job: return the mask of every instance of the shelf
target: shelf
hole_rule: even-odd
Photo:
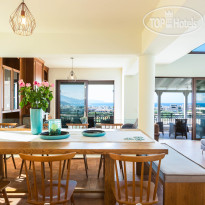
[[[18,110],[7,110],[9,111],[5,110],[7,111],[2,111],[3,115],[5,113],[11,113],[20,112],[20,109],[16,109]]]

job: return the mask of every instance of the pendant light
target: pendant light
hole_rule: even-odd
[[[19,35],[28,36],[32,34],[36,26],[36,24],[35,20],[33,16],[24,2],[24,0],[22,2],[12,14],[10,17],[10,21],[9,21],[13,31],[17,34]]]
[[[71,80],[76,81],[77,79],[76,75],[73,70],[73,62],[74,58],[72,57],[71,56],[72,64],[72,68],[69,74],[68,79]]]

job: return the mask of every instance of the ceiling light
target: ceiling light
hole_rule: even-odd
[[[14,32],[15,33],[19,35],[28,36],[32,34],[36,26],[36,24],[35,20],[33,16],[24,2],[24,0],[23,0],[21,4],[18,7],[12,14],[10,17],[10,21],[9,21],[12,28]]]
[[[72,64],[72,68],[69,74],[68,79],[69,80],[71,80],[76,81],[77,79],[76,75],[73,70],[73,62],[74,58],[72,57],[71,56]]]

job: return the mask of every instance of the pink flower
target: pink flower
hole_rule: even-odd
[[[37,86],[40,87],[42,86],[41,83],[37,82]]]
[[[20,83],[18,84],[20,84],[24,82],[21,78],[18,82]]]
[[[46,87],[49,87],[49,83],[45,81],[41,83],[43,84],[42,85]]]
[[[39,83],[36,81],[34,81],[33,84],[36,85]]]
[[[24,82],[20,82],[19,84],[20,88],[23,87],[25,87],[25,83]]]
[[[26,87],[30,87],[32,85],[30,83],[26,83]]]
[[[51,85],[50,83],[50,87],[54,87],[54,86],[53,82]]]

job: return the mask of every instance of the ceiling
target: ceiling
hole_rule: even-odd
[[[39,57],[45,60],[47,66],[51,68],[65,68],[70,66],[69,59],[72,56],[76,58],[75,63],[76,67],[107,68],[113,67],[124,68],[135,65],[134,58],[137,63],[139,54],[140,55],[146,50],[150,53],[157,54],[157,62],[170,63],[170,60],[165,58],[165,56],[174,56],[172,61],[176,60],[178,49],[174,51],[173,47],[169,48],[170,45],[174,45],[175,38],[160,36],[154,36],[150,31],[146,31],[146,36],[144,33],[143,17],[149,12],[156,8],[171,5],[185,5],[200,11],[203,14],[205,14],[205,2],[201,0],[192,1],[188,0],[42,0],[25,0],[25,2],[32,13],[36,20],[37,26],[32,36],[26,37],[18,36],[13,33],[9,24],[9,17],[20,3],[20,0],[0,0],[0,6],[1,10],[0,15],[0,56],[5,57]],[[181,49],[180,57],[186,54],[188,50],[197,47],[200,42],[193,42],[191,48]],[[205,36],[202,31],[201,40],[205,42]],[[150,49],[142,49],[145,43]],[[189,36],[183,44],[187,46]]]
[[[179,91],[192,90],[192,79],[190,78],[155,78],[155,90],[162,91]]]

